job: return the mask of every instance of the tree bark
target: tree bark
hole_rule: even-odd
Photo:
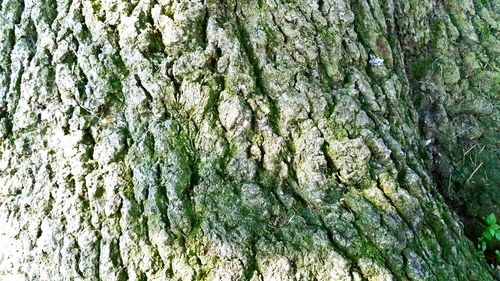
[[[498,160],[499,10],[499,2],[484,0],[415,1],[371,0],[306,1],[260,0],[176,0],[2,0],[0,18],[0,279],[13,280],[493,280],[499,274],[475,256],[475,246],[466,237],[458,213],[471,237],[481,232],[478,221],[487,211],[499,213]]]

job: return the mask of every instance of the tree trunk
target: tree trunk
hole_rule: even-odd
[[[494,280],[496,272],[475,256],[475,250],[452,206],[463,220],[470,236],[481,232],[478,221],[486,212],[499,212],[498,174],[498,111],[500,6],[497,1],[479,0],[349,0],[288,1],[280,0],[157,0],[1,0],[0,16],[0,280]]]

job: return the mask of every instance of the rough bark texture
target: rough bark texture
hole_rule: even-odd
[[[337,0],[297,1],[263,0],[256,1],[118,0],[1,0],[0,19],[0,279],[33,280],[493,280],[496,273],[475,256],[474,245],[466,237],[458,216],[449,209],[452,205],[470,226],[488,211],[499,212],[498,167],[499,19],[499,2],[484,0]]]

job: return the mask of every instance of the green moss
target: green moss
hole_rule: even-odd
[[[55,19],[57,15],[57,4],[56,0],[48,0],[44,2],[43,3],[43,15],[48,21],[48,23],[52,23]]]
[[[327,122],[328,129],[325,134],[325,138],[328,140],[338,140],[347,139],[348,137],[348,133],[344,126],[335,121],[333,118],[329,118]]]
[[[169,17],[172,18],[173,18],[174,14],[175,14],[175,10],[173,6],[165,6],[163,9],[164,14]]]
[[[99,13],[100,13],[100,12],[102,8],[102,4],[101,0],[91,0],[91,5],[94,11],[94,12]]]

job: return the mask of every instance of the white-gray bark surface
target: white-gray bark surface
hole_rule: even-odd
[[[498,123],[500,6],[497,1],[479,0],[303,0],[189,0],[0,0],[0,280],[494,280],[499,274],[476,256],[474,244],[466,237],[459,216],[472,236],[481,232],[479,219],[489,211],[499,214]]]

